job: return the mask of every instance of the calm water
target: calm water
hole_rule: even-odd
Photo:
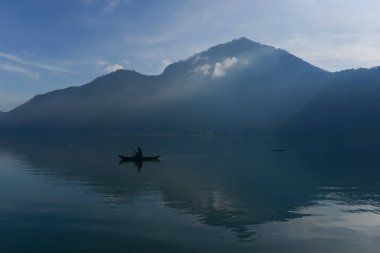
[[[163,137],[141,136],[94,136],[86,138],[73,136],[55,136],[35,137],[19,136],[0,139],[0,252],[283,252],[346,252],[380,252],[380,141],[364,139],[326,140],[288,140],[271,138],[237,137]],[[119,164],[117,155],[131,153],[140,144],[147,155],[162,154],[161,162],[145,162],[140,169],[132,163]],[[285,149],[276,152],[271,149]]]

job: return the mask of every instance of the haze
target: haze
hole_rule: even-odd
[[[325,1],[301,0],[279,1],[206,1],[151,1],[115,0],[49,1],[0,1],[0,12],[1,41],[0,48],[0,111],[7,111],[26,101],[35,95],[60,88],[87,83],[96,77],[122,68],[135,70],[144,74],[160,74],[168,64],[184,59],[198,52],[220,43],[244,36],[252,40],[282,48],[323,69],[334,71],[350,68],[378,66],[380,61],[380,51],[377,47],[380,43],[379,31],[380,26],[376,19],[380,8],[380,1]]]

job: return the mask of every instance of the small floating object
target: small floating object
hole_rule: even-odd
[[[154,161],[159,160],[160,156],[149,156],[139,157],[127,156],[119,155],[119,159],[120,158],[122,162],[129,162],[127,161],[133,162],[137,162],[150,161]]]
[[[273,149],[270,151],[279,152],[286,151],[283,149]]]

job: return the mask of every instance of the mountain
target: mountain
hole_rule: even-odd
[[[334,77],[326,87],[300,112],[283,126],[279,132],[280,134],[289,135],[328,136],[326,135],[341,136],[378,136],[380,127],[380,67],[369,69],[359,69],[347,70],[335,73]]]
[[[338,78],[335,74],[322,70],[283,50],[251,41],[245,38],[240,38],[224,44],[218,45],[200,53],[194,55],[185,60],[169,65],[161,75],[149,76],[128,70],[120,70],[98,78],[89,83],[79,87],[72,87],[36,96],[29,101],[2,116],[0,120],[0,132],[102,132],[151,133],[240,132],[273,133],[293,118],[330,83]]]

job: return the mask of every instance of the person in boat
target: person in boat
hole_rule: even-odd
[[[143,157],[143,153],[141,147],[138,147],[134,154],[134,157],[137,158],[142,158]]]

